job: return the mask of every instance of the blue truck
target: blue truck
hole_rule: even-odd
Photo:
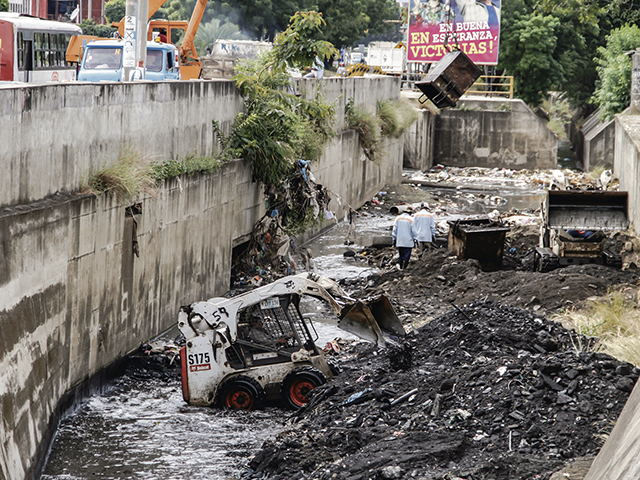
[[[123,57],[124,41],[119,39],[99,40],[89,42],[84,45],[81,63],[77,77],[78,81],[101,82],[117,82],[129,79],[124,79]],[[172,43],[147,42],[147,52],[145,80],[150,81],[180,80],[179,51]]]

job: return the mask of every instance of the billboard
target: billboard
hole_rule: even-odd
[[[437,62],[449,51],[457,46],[477,65],[494,65],[498,63],[501,0],[409,0],[409,24],[407,38],[407,61],[432,63]]]

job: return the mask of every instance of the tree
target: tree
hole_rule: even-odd
[[[398,4],[392,0],[318,0],[318,10],[322,12],[327,24],[325,31],[324,38],[337,46],[352,46],[355,42],[367,36],[397,40],[397,27],[392,23],[387,22],[387,20],[397,20],[401,14]]]
[[[85,19],[81,22],[80,27],[84,35],[91,35],[101,37],[111,37],[116,30],[116,29],[109,26],[105,25],[98,24],[92,20],[88,19]]]
[[[632,8],[634,0],[564,0],[560,3],[555,0],[503,0],[502,5],[501,50],[499,68],[505,69],[507,74],[513,74],[517,81],[516,95],[532,100],[536,105],[546,94],[545,89],[551,89],[565,93],[573,106],[589,108],[597,77],[594,55],[598,48],[605,44],[605,39],[612,29],[621,26],[626,19],[640,19],[640,10]],[[527,51],[527,55],[531,55],[531,48],[537,50],[536,55],[541,62],[537,62],[535,75],[533,81],[528,79],[529,73],[522,68],[528,68],[531,62],[518,60],[518,49],[523,46],[522,41],[526,36],[533,41],[533,46]],[[538,33],[551,35],[545,38],[530,36],[536,29],[532,23],[535,15],[543,17],[548,28],[552,24],[548,22],[554,19],[552,31],[546,28]],[[537,82],[539,77],[544,80],[539,91],[536,95],[532,83]],[[545,78],[544,68],[548,69]],[[555,44],[552,49],[550,43]]]
[[[253,179],[261,182],[265,187],[265,194],[269,199],[267,218],[276,218],[288,233],[299,233],[318,219],[326,205],[314,206],[308,191],[298,185],[302,177],[299,159],[310,161],[319,158],[323,151],[323,146],[333,133],[334,107],[324,102],[318,91],[314,99],[299,97],[289,91],[291,78],[287,71],[290,66],[301,68],[311,65],[316,57],[326,58],[337,53],[334,47],[327,42],[319,39],[324,22],[318,12],[295,13],[291,19],[289,27],[275,38],[273,48],[267,53],[255,60],[246,60],[238,64],[234,78],[238,90],[244,99],[245,110],[237,116],[231,134],[223,140],[223,146],[230,158],[245,158],[251,163]]]
[[[640,44],[640,28],[636,25],[628,25],[615,30],[607,37],[606,46],[598,48],[596,60],[599,80],[593,98],[595,104],[601,108],[601,118],[606,121],[629,106],[630,99],[631,77],[632,62],[630,56],[624,53],[636,49]]]
[[[108,23],[118,22],[123,19],[125,15],[126,5],[126,0],[108,0],[104,7],[104,13]]]
[[[8,12],[9,10],[9,4],[8,0],[0,0],[0,12]]]
[[[501,45],[500,64],[505,70],[507,74],[514,76],[515,88],[519,97],[529,104],[538,106],[552,87],[562,81],[563,67],[555,57],[557,42],[555,31],[559,26],[559,21],[552,16],[534,15],[530,16],[516,14],[516,19],[510,22],[508,26],[504,25],[501,34],[503,41]]]

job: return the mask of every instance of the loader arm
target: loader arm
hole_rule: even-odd
[[[398,336],[404,335],[404,330],[387,297],[379,297],[370,302],[357,301],[347,296],[333,279],[312,274],[301,274],[282,278],[272,283],[229,299],[221,298],[212,298],[207,301],[194,303],[189,307],[182,307],[182,315],[188,314],[189,318],[199,317],[203,320],[195,326],[185,318],[181,323],[186,331],[182,331],[187,339],[198,335],[202,332],[229,328],[230,342],[234,342],[238,339],[237,326],[238,312],[277,296],[296,294],[300,296],[307,295],[326,301],[340,320],[338,326],[368,341],[384,346],[389,339],[384,335],[383,330]]]

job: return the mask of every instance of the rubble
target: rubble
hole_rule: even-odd
[[[280,479],[371,479],[394,478],[489,480],[546,479],[574,458],[595,455],[625,403],[631,387],[638,377],[638,370],[606,355],[582,351],[575,347],[581,343],[575,334],[532,312],[492,302],[480,302],[459,306],[415,331],[408,337],[405,347],[412,355],[411,368],[393,368],[393,352],[380,351],[369,345],[357,344],[342,360],[342,373],[326,385],[315,390],[308,406],[291,419],[288,426],[272,441],[268,441],[253,459],[247,478]]]
[[[536,187],[542,189],[569,189],[592,190],[601,189],[616,190],[619,186],[619,180],[611,176],[611,171],[607,170],[600,175],[595,177],[588,173],[569,169],[533,170],[519,169],[521,170],[475,167],[456,167],[436,165],[426,172],[415,172],[402,180],[405,183],[442,188],[467,188],[476,189],[484,187],[498,191],[505,186],[516,187]]]
[[[545,273],[533,271],[531,253],[539,238],[539,212],[513,211],[496,214],[512,228],[506,235],[503,264],[497,271],[483,271],[478,260],[461,260],[449,253],[441,237],[434,248],[421,252],[415,249],[409,266],[400,272],[393,267],[398,251],[390,246],[351,248],[350,260],[378,267],[378,272],[365,278],[342,280],[342,287],[359,297],[387,294],[409,333],[404,350],[377,350],[372,346],[359,344],[326,350],[341,366],[342,373],[314,392],[308,407],[290,419],[288,426],[253,457],[246,479],[354,479],[412,478],[430,480],[549,480],[556,471],[581,471],[583,475],[612,427],[639,375],[634,366],[588,350],[594,342],[550,320],[554,313],[582,306],[588,299],[605,294],[618,285],[637,289],[640,273],[634,268],[623,270],[597,265],[570,266]],[[443,221],[457,206],[439,200],[429,207]],[[375,215],[386,207],[372,202],[360,214]],[[619,243],[632,241],[624,234],[620,234]]]

